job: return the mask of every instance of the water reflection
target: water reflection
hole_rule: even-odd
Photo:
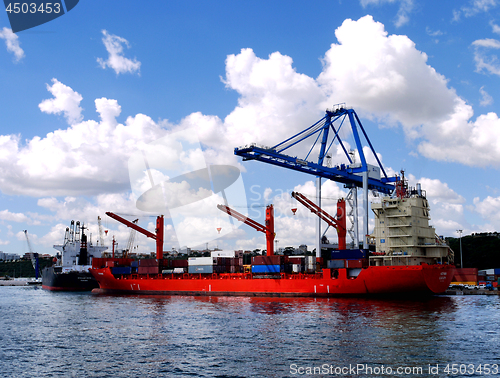
[[[360,363],[375,366],[421,366],[450,363],[500,363],[497,351],[499,341],[500,301],[498,297],[475,296],[465,297],[438,297],[411,300],[380,298],[260,298],[238,297],[138,296],[97,296],[86,294],[52,293],[41,290],[0,290],[0,304],[3,316],[0,320],[2,328],[0,356],[11,368],[13,376],[47,376],[66,376],[69,370],[80,376],[102,376],[125,377],[150,376],[160,377],[189,376],[254,376],[277,377],[291,376],[290,365],[315,366],[326,364],[341,366]]]

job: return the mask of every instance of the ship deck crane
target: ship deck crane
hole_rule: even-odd
[[[373,190],[386,194],[391,194],[395,188],[394,183],[399,180],[398,176],[388,177],[357,115],[353,109],[346,108],[344,104],[337,104],[331,109],[327,109],[324,117],[316,123],[299,133],[272,147],[264,147],[253,144],[247,146],[235,148],[234,154],[243,157],[243,161],[250,160],[255,160],[309,174],[317,177],[317,189],[318,207],[321,208],[321,178],[329,179],[343,184],[357,195],[357,187],[363,188],[363,208],[364,230],[363,248],[368,249],[367,237],[368,233],[368,191]],[[355,163],[349,153],[345,144],[342,140],[339,133],[342,127],[349,123],[361,163]],[[323,164],[334,142],[338,142],[344,153],[348,164],[343,163],[330,167]],[[287,155],[282,152],[313,136],[317,137],[305,158]],[[365,139],[379,167],[367,163],[363,148],[361,136]],[[318,219],[317,228],[316,255],[320,258],[321,240],[321,220]],[[313,151],[317,151],[316,145],[319,141],[319,152],[317,161],[308,160]],[[354,224],[358,223],[357,211],[355,213]]]
[[[146,236],[155,240],[156,242],[156,259],[161,260],[163,257],[163,253],[164,231],[164,220],[163,215],[158,216],[156,221],[156,225],[155,234],[154,234],[147,230],[140,227],[136,224],[125,219],[111,212],[106,212],[106,215],[145,235]]]
[[[28,246],[29,254],[30,252],[30,257],[32,264],[33,267],[35,271],[35,277],[37,280],[40,276],[41,278],[41,273],[39,263],[38,253],[34,253],[28,236],[28,231],[26,230],[22,230],[24,231]]]
[[[347,232],[346,221],[346,207],[345,200],[341,199],[337,201],[337,210],[336,219],[318,206],[302,194],[297,192],[292,192],[291,195],[293,197],[330,226],[336,228],[338,235],[338,246],[339,250],[346,250],[346,236]]]
[[[261,232],[263,232],[266,234],[266,238],[267,256],[271,256],[274,255],[274,240],[275,236],[274,227],[274,210],[273,205],[268,205],[266,208],[266,213],[265,226],[259,223],[232,209],[225,205],[217,205],[218,209],[225,212],[229,215],[234,217],[240,221]]]
[[[124,256],[122,257],[128,257],[128,254],[132,251],[135,237],[136,231],[136,230],[132,228],[130,232],[129,239],[127,243],[127,247],[124,252]],[[137,224],[139,220],[140,219],[136,219],[131,223]]]

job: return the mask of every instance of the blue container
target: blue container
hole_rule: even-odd
[[[328,260],[327,263],[327,268],[330,269],[336,269],[345,268],[345,260],[341,259],[339,260]]]
[[[252,273],[280,273],[280,265],[252,265]]]
[[[139,266],[139,262],[136,260],[135,260],[131,262],[131,267],[133,267],[137,268]]]
[[[331,252],[331,258],[332,260],[337,259],[362,259],[367,257],[367,250],[358,249],[355,249],[351,250],[335,250]]]
[[[113,267],[112,270],[112,274],[116,275],[127,274],[131,274],[132,267]]]
[[[212,274],[213,272],[213,265],[190,265],[188,268],[188,273],[194,274],[193,273]]]
[[[500,268],[495,268],[494,271],[494,275],[500,275]]]

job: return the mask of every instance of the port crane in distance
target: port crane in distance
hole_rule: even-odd
[[[28,232],[27,230],[23,230],[24,233],[26,238],[30,255],[30,260],[31,258],[32,265],[35,271],[35,277],[37,280],[40,276],[41,278],[41,273],[39,263],[39,258],[38,253],[33,252],[32,246],[28,236]]]

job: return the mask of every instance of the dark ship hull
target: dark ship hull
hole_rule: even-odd
[[[90,291],[100,286],[90,272],[86,271],[72,271],[62,272],[61,267],[45,267],[42,272],[42,288],[51,291]]]

